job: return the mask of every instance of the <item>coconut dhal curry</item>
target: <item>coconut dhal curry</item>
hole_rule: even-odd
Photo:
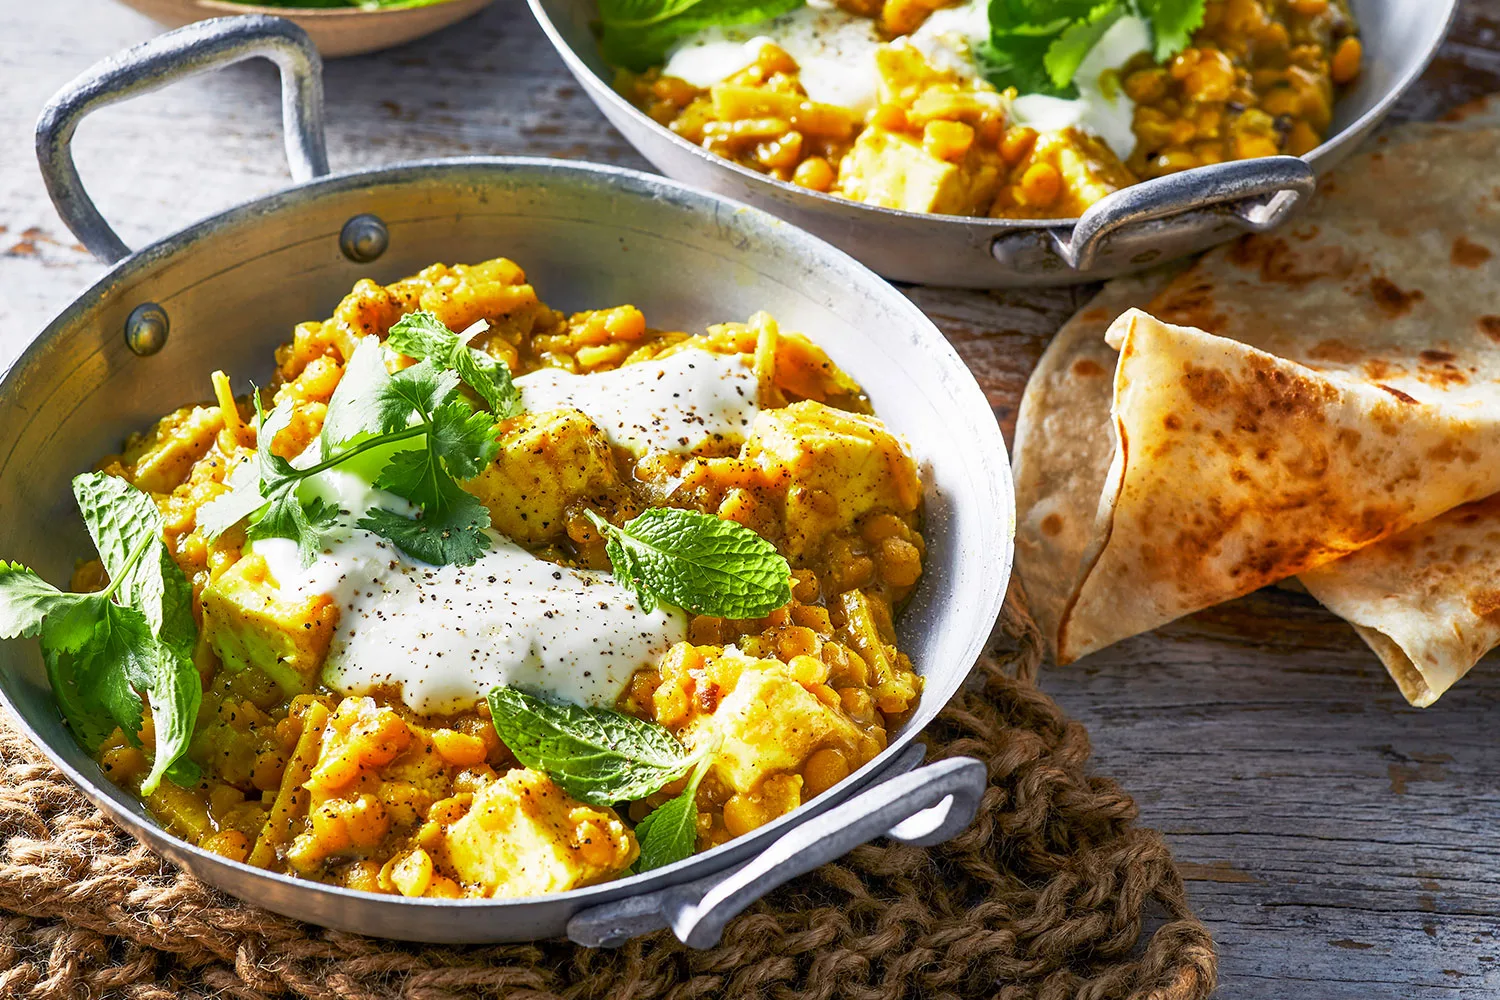
[[[169,831],[230,859],[352,889],[428,897],[507,897],[562,891],[670,863],[748,832],[826,791],[880,752],[917,703],[922,681],[897,645],[891,619],[922,574],[921,485],[912,456],[875,415],[861,389],[813,343],[761,314],[696,335],[656,330],[633,305],[565,315],[543,304],[518,265],[502,258],[471,266],[436,265],[386,287],[362,279],[326,321],[302,323],[276,352],[273,385],[236,398],[224,373],[214,374],[215,402],[173,411],[74,483],[100,558],[81,561],[66,594],[17,565],[0,563],[0,635],[39,635],[60,709],[113,781],[135,792]]]
[[[787,12],[753,23],[720,23],[688,30],[653,61],[652,39],[610,20],[613,0],[601,0],[604,51],[622,66],[616,86],[637,106],[687,140],[748,168],[812,190],[888,208],[953,215],[1024,219],[1071,218],[1114,191],[1146,179],[1223,161],[1312,151],[1329,131],[1336,91],[1359,74],[1363,50],[1345,0],[1105,0],[1099,4],[1048,0],[808,0],[776,5]]]

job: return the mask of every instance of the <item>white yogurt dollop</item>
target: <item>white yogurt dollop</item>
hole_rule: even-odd
[[[874,55],[881,42],[874,19],[851,14],[827,2],[812,3],[759,24],[725,27],[713,26],[688,35],[670,51],[662,74],[682,78],[698,87],[708,87],[753,64],[762,46],[769,42],[779,46],[799,64],[801,83],[811,101],[844,107],[861,114],[875,107],[878,83]]]
[[[325,684],[343,694],[365,694],[377,688],[393,689],[406,705],[423,715],[465,710],[497,684],[517,685],[581,705],[613,706],[636,669],[655,664],[668,647],[686,637],[686,615],[672,608],[643,613],[634,595],[607,572],[569,569],[539,558],[492,531],[490,550],[472,566],[433,566],[409,558],[387,540],[354,524],[372,506],[411,516],[416,510],[402,498],[376,488],[356,473],[335,467],[308,479],[304,497],[322,496],[344,512],[315,564],[303,569],[294,543],[284,539],[254,540],[249,549],[262,557],[285,600],[325,594],[336,602],[341,618],[322,671]],[[587,414],[615,444],[635,450],[688,451],[711,436],[742,440],[758,411],[757,381],[746,357],[689,349],[662,359],[584,377],[547,369],[516,379],[529,410],[571,406]],[[319,460],[316,442],[292,464],[305,468]]]
[[[563,407],[577,408],[591,418],[613,444],[639,453],[650,450],[686,453],[710,437],[744,439],[758,411],[758,381],[746,354],[720,354],[692,347],[659,360],[643,362],[596,374],[577,375],[558,369],[540,369],[515,380],[527,410],[536,412]]]

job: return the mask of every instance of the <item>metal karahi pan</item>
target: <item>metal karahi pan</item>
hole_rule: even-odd
[[[162,412],[209,396],[207,374],[216,367],[265,382],[272,347],[300,320],[327,314],[359,276],[389,281],[436,261],[475,261],[503,254],[520,261],[548,301],[568,309],[630,300],[658,324],[690,329],[769,308],[787,328],[810,333],[866,387],[883,417],[909,441],[926,479],[927,575],[898,626],[926,684],[919,710],[884,753],[832,791],[745,837],[667,868],[595,887],[528,899],[439,901],[366,894],[269,873],[227,860],[167,835],[131,796],[110,784],[61,723],[34,643],[0,643],[0,697],[34,741],[116,822],[205,881],[272,910],[323,925],[385,937],[442,942],[515,941],[566,935],[585,945],[609,945],[668,925],[691,946],[711,946],[730,917],[775,886],[881,834],[924,845],[950,838],[971,821],[987,779],[980,762],[962,757],[924,766],[916,736],[966,679],[999,613],[1011,567],[1014,503],[1005,446],[985,396],[943,336],[900,294],[842,252],[760,211],[630,170],[538,159],[464,158],[329,175],[323,144],[319,58],[300,29],[276,17],[241,17],[202,22],[159,37],[91,69],[52,100],[37,126],[38,152],[46,182],[67,225],[112,269],[53,321],[0,381],[0,552],[60,582],[88,543],[69,494],[69,479]],[[90,202],[73,167],[68,145],[77,122],[91,110],[192,73],[257,55],[281,68],[292,186],[199,223],[135,253],[124,246]]]
[[[1222,163],[1143,182],[1102,199],[1076,220],[1031,221],[932,215],[882,208],[807,190],[742,167],[689,142],[640,111],[612,88],[613,72],[601,57],[591,25],[597,18],[596,0],[528,0],[535,16],[580,85],[627,140],[667,176],[761,207],[831,242],[889,279],[935,285],[982,288],[1063,285],[1114,277],[1206,249],[1246,232],[1266,232],[1280,225],[1314,191],[1315,175],[1332,167],[1372,132],[1433,58],[1454,15],[1458,0],[1350,0],[1366,47],[1362,76],[1338,101],[1329,140],[1303,158],[1284,156]]]

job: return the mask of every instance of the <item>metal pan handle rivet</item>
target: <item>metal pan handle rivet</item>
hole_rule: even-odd
[[[349,219],[342,228],[339,239],[340,250],[345,257],[355,263],[370,263],[382,256],[389,246],[389,231],[383,220],[374,214],[362,213]]]
[[[170,330],[170,320],[165,310],[155,302],[146,302],[135,307],[129,315],[125,325],[125,339],[128,347],[136,355],[144,357],[156,354],[164,347]]]

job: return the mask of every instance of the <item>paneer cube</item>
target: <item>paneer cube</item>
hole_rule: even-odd
[[[261,557],[249,552],[202,590],[203,630],[207,641],[228,670],[257,668],[275,681],[289,695],[313,691],[338,621],[338,607],[328,595],[312,595],[299,600],[284,600]]]
[[[837,188],[844,196],[857,201],[905,211],[955,215],[972,215],[983,212],[991,202],[1000,179],[1003,162],[996,151],[974,147],[962,161],[950,162],[931,155],[919,140],[873,126],[865,128],[840,164]]]
[[[121,458],[129,480],[140,489],[154,493],[168,493],[187,479],[195,463],[207,453],[223,425],[222,417],[217,407],[194,407],[180,409],[162,418],[147,432],[131,437]]]
[[[874,510],[903,514],[916,510],[922,496],[916,465],[901,441],[876,418],[843,411],[807,399],[784,408],[761,411],[741,455],[759,464],[768,475],[788,482],[785,504],[785,536],[788,553],[795,559],[811,555],[831,536]]]
[[[565,515],[568,507],[581,500],[603,497],[618,484],[612,451],[602,431],[583,413],[572,408],[522,414],[508,424],[501,440],[501,450],[492,464],[464,486],[490,509],[493,527],[523,544],[538,545],[561,537],[566,532]]]
[[[567,794],[544,773],[515,768],[478,790],[467,813],[445,830],[444,842],[447,866],[468,888],[479,887],[490,897],[515,897],[560,892],[606,880],[629,866],[639,854],[637,841],[612,809],[584,805]]]
[[[798,771],[815,750],[824,746],[855,747],[865,740],[847,715],[831,707],[789,675],[786,665],[776,660],[760,660],[746,666],[712,715],[698,718],[688,739],[696,746],[712,731],[721,740],[713,766],[714,774],[737,793],[752,793],[771,775]]]

